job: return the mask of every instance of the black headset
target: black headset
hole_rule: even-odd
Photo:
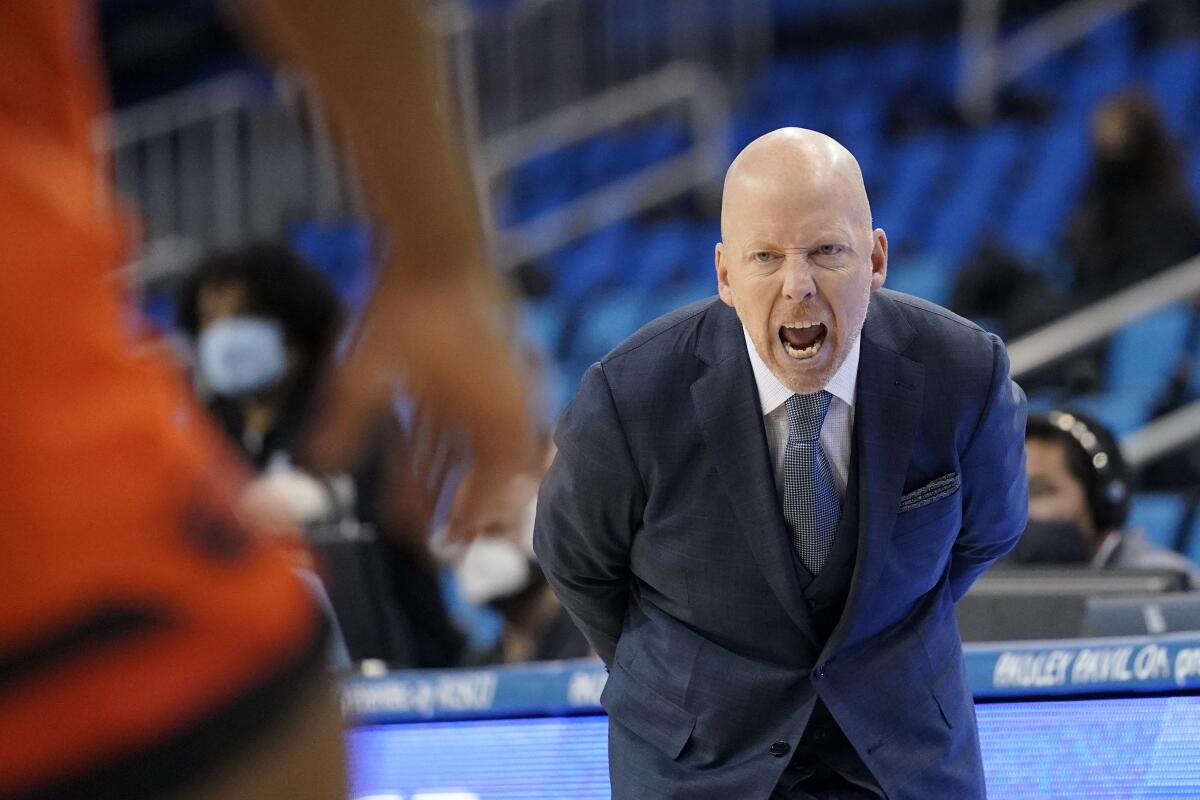
[[[1075,411],[1055,409],[1040,416],[1052,427],[1068,435],[1082,451],[1096,480],[1085,482],[1088,501],[1097,530],[1101,531],[1117,529],[1123,526],[1128,516],[1131,491],[1131,477],[1129,468],[1114,437],[1097,422]]]

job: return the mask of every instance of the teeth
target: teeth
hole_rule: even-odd
[[[784,327],[791,329],[805,329],[810,327],[814,327],[822,323],[816,322],[806,322],[802,322],[785,324]]]
[[[816,355],[822,347],[823,340],[819,340],[806,349],[797,349],[785,341],[782,343],[788,355],[794,358],[810,358]]]

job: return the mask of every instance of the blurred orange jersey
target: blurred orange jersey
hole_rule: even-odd
[[[187,385],[168,366],[134,353],[114,272],[122,256],[124,227],[93,148],[92,125],[102,106],[90,9],[72,0],[0,0],[0,309],[0,538],[0,796],[34,790],[121,763],[183,735],[270,694],[301,664],[315,663],[318,616],[280,547],[245,526],[230,509],[245,479],[241,468],[189,396]]]

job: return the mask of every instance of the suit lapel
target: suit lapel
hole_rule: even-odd
[[[697,352],[709,365],[704,374],[691,385],[691,393],[700,427],[721,481],[759,568],[791,618],[803,632],[819,646],[819,640],[804,603],[788,532],[775,486],[756,386],[739,321],[730,308],[714,306]]]
[[[835,653],[851,634],[863,596],[876,584],[893,528],[916,434],[920,425],[923,399],[924,369],[922,364],[900,354],[911,338],[912,331],[898,319],[890,325],[879,313],[871,313],[864,328],[858,378],[854,425],[859,457],[858,469],[859,526],[856,562],[847,601],[839,622],[825,647],[823,659]],[[883,304],[877,299],[872,302],[871,311],[875,312]]]

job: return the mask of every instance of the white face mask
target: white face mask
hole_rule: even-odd
[[[463,595],[471,604],[480,605],[515,594],[527,587],[530,579],[529,559],[521,548],[507,539],[484,535],[474,539],[454,567],[455,577]]]
[[[214,392],[223,396],[240,396],[270,387],[282,378],[286,370],[287,360],[282,325],[276,320],[254,317],[232,317],[214,322],[200,334],[197,345],[199,371],[204,383]]]

